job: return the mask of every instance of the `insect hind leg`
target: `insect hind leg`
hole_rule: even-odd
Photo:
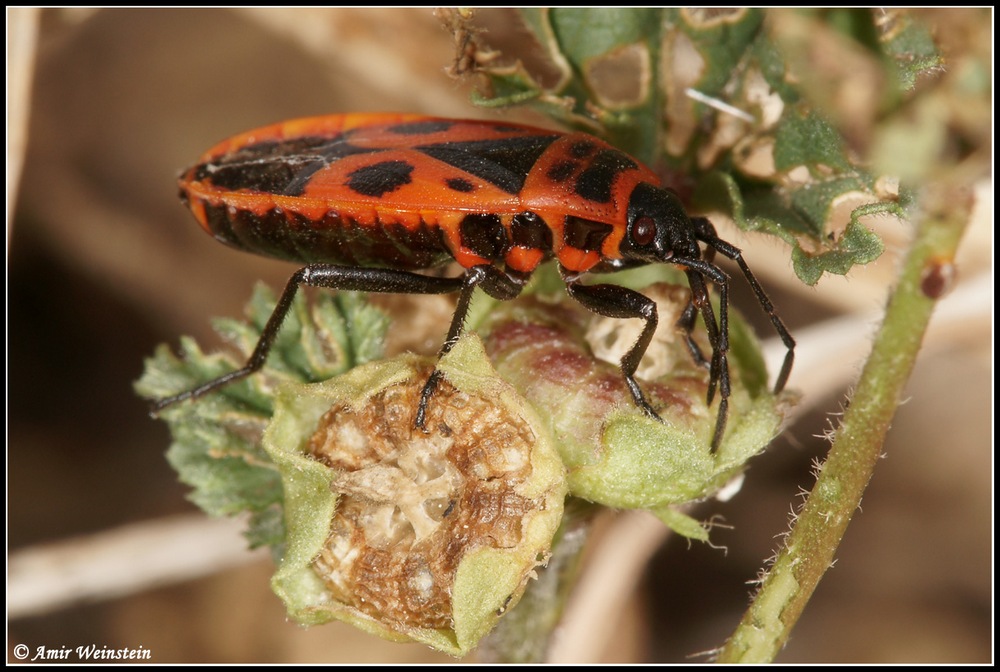
[[[386,293],[435,294],[451,293],[463,289],[464,278],[439,278],[400,270],[349,267],[326,264],[311,264],[296,271],[288,281],[271,314],[252,353],[243,367],[207,382],[193,389],[151,403],[151,414],[155,415],[167,407],[186,400],[195,399],[249,376],[262,368],[293,302],[295,296],[301,286],[310,286],[338,290]]]

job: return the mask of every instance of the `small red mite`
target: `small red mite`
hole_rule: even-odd
[[[180,195],[203,228],[218,240],[245,251],[306,264],[291,276],[245,367],[153,404],[153,413],[179,401],[198,397],[260,370],[300,285],[384,293],[438,294],[460,292],[455,313],[439,357],[450,351],[460,336],[475,287],[500,300],[516,298],[540,263],[555,257],[568,294],[594,313],[611,318],[640,318],[646,323],[640,337],[620,361],[621,372],[638,408],[659,420],[634,377],[659,321],[655,303],[643,294],[614,284],[585,284],[580,280],[588,272],[610,272],[652,263],[672,263],[686,272],[692,296],[679,321],[694,360],[709,369],[708,403],[719,391],[720,403],[711,450],[717,450],[725,430],[730,392],[728,307],[729,277],[712,261],[716,251],[736,262],[788,351],[773,389],[783,390],[792,366],[795,342],[737,248],[720,238],[707,218],[688,217],[676,193],[665,187],[650,169],[599,139],[585,133],[565,133],[498,121],[458,120],[392,113],[331,115],[288,121],[245,132],[213,147],[179,178]],[[704,319],[713,353],[708,361],[690,336],[699,310]],[[415,423],[423,429],[427,405],[441,377],[435,370],[422,390]],[[466,270],[459,277],[438,277],[416,273],[454,260]],[[721,299],[718,322],[709,299],[709,283],[717,286]]]

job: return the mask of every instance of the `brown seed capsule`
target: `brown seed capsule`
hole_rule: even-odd
[[[391,386],[372,396],[362,408],[353,409],[337,403],[324,415],[307,446],[310,454],[339,473],[331,485],[339,497],[329,537],[314,566],[335,600],[352,606],[386,624],[409,627],[448,628],[453,622],[452,588],[459,563],[467,552],[480,547],[511,548],[521,543],[523,520],[544,503],[518,494],[517,487],[530,479],[534,434],[526,422],[489,398],[467,395],[443,381],[427,410],[426,432],[414,428],[414,416],[425,375]]]

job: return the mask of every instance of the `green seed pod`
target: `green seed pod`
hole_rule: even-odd
[[[613,362],[636,340],[626,321],[615,320],[609,332],[607,323],[570,302],[553,303],[532,298],[498,306],[480,328],[487,350],[502,376],[520,390],[551,426],[568,472],[570,495],[615,508],[647,508],[682,535],[707,540],[707,531],[696,521],[670,508],[710,496],[739,474],[748,459],[763,450],[781,428],[783,402],[768,392],[764,367],[751,334],[731,311],[731,347],[732,393],[725,437],[715,453],[710,450],[719,404],[707,405],[708,371],[696,364],[685,340],[676,331],[661,328],[649,350],[653,364],[641,385],[664,422],[649,418],[636,408],[616,365],[595,358],[592,345],[598,343]],[[674,324],[689,300],[687,289],[659,283],[644,291],[657,301],[661,324]],[[705,342],[695,342],[705,352],[711,352]]]

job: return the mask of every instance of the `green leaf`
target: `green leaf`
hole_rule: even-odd
[[[799,166],[804,166],[819,173],[821,167],[841,172],[850,171],[851,167],[845,155],[841,137],[827,122],[814,112],[803,114],[792,112],[783,118],[775,138],[774,160],[776,171],[783,172]]]
[[[846,178],[827,184],[801,187],[784,193],[759,187],[743,191],[733,176],[720,172],[705,178],[695,195],[695,200],[704,207],[723,211],[742,229],[748,231],[763,231],[781,238],[792,246],[792,264],[797,275],[805,284],[814,285],[824,273],[845,274],[857,265],[870,263],[879,257],[884,249],[881,240],[861,223],[861,218],[880,215],[905,216],[900,203],[878,200],[872,195],[872,202],[860,205],[851,211],[849,222],[843,231],[836,233],[822,229],[823,235],[814,238],[817,228],[826,226],[834,200],[847,192],[864,191],[856,188],[863,184],[855,178]]]
[[[919,77],[938,72],[944,67],[944,61],[927,26],[916,20],[904,10],[885,10],[879,22],[881,31],[880,41],[895,67],[899,86],[906,91],[913,90]],[[989,14],[983,13],[984,20],[991,18]]]
[[[701,212],[721,211],[732,216],[740,227],[777,236],[789,244],[792,263],[803,282],[814,283],[825,273],[845,274],[854,266],[869,263],[882,252],[882,244],[863,226],[862,214],[902,214],[902,205],[874,189],[878,177],[859,165],[854,147],[859,129],[878,120],[889,104],[904,98],[916,78],[940,68],[941,59],[926,27],[904,10],[769,10],[735,9],[530,8],[520,13],[558,74],[548,86],[520,65],[481,67],[507,105],[526,101],[568,126],[597,133],[648,164],[668,168],[671,181],[683,187],[693,185],[692,201]],[[851,70],[837,67],[836,53],[842,48],[866,65],[868,76],[884,78],[863,120],[852,109],[822,110],[817,103],[840,104],[847,94],[834,95],[840,79],[826,85],[815,76],[850,77]],[[642,81],[629,104],[613,101],[599,87],[595,64],[617,63],[619,84],[640,71]],[[903,127],[896,136],[885,134],[880,157],[901,156],[898,140],[913,136]],[[845,227],[833,205],[847,197],[860,201]],[[811,63],[824,53],[835,65],[815,75]],[[928,148],[921,156],[933,155],[940,147],[926,134]],[[891,161],[879,160],[878,167],[892,166]]]
[[[522,17],[541,45],[559,76],[557,81],[546,88],[519,65],[515,69],[525,100],[569,126],[586,131],[600,131],[617,146],[644,160],[653,160],[658,143],[659,125],[654,111],[660,100],[656,86],[663,21],[663,10],[643,8],[557,8],[545,9],[521,9]],[[484,71],[500,91],[511,84],[509,68],[489,68]]]
[[[277,474],[259,447],[222,423],[214,424],[189,419],[174,430],[174,442],[167,454],[168,460],[181,477],[182,481],[194,488],[190,498],[201,508],[212,515],[231,515],[245,511],[261,511],[273,504],[280,503],[282,496]]]
[[[746,57],[747,50],[756,42],[765,14],[760,9],[738,8],[706,9],[685,8],[666,10],[666,19],[688,39],[703,61],[703,66],[694,85],[700,92],[710,96],[723,95],[723,90]]]
[[[182,402],[161,411],[158,415],[169,424],[173,440],[166,457],[183,482],[193,488],[189,499],[212,516],[251,512],[247,538],[252,546],[267,545],[277,549],[285,540],[281,511],[285,498],[278,470],[260,444],[272,411],[274,390],[283,383],[311,381],[336,375],[359,363],[380,357],[388,318],[357,294],[318,294],[311,303],[300,292],[280,330],[264,368],[248,378],[231,384],[198,400]],[[236,351],[205,354],[191,338],[181,338],[182,357],[174,356],[165,345],[158,348],[135,387],[139,394],[148,399],[162,398],[187,390],[240,368],[252,352],[275,305],[274,293],[259,284],[246,308],[247,322],[225,319],[213,321],[218,334]]]

